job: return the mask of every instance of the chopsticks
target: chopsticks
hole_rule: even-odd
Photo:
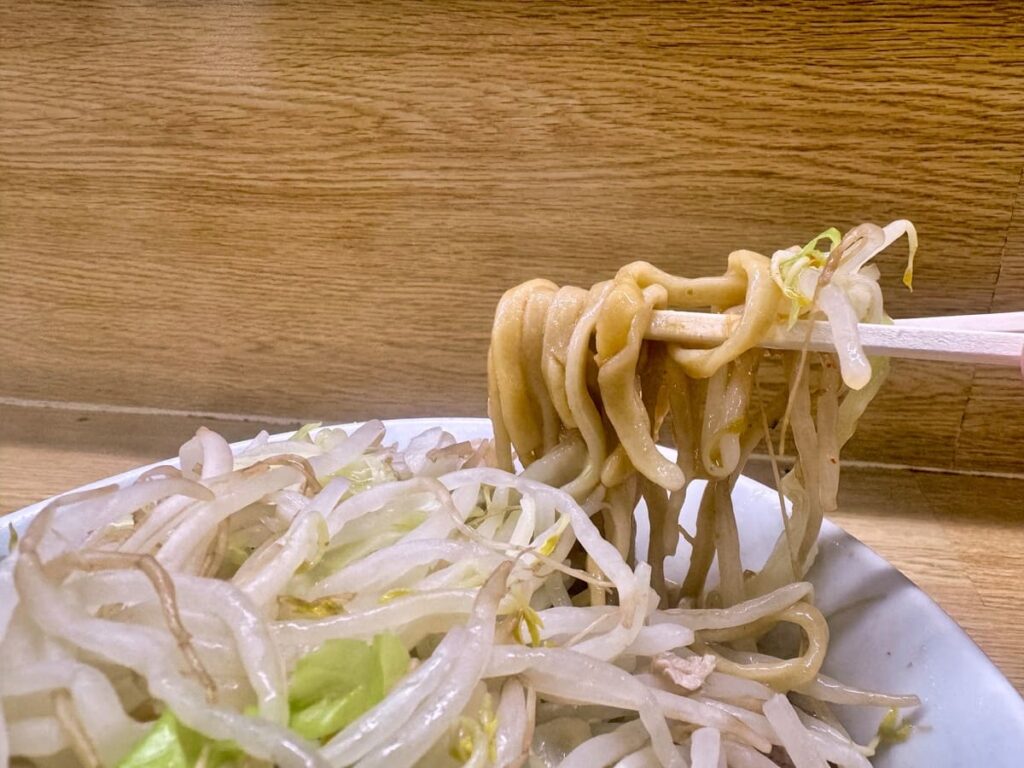
[[[1015,367],[1021,366],[1024,355],[1024,333],[1010,332],[1018,329],[1024,331],[1024,312],[942,318],[919,318],[897,321],[895,325],[858,324],[860,340],[866,354],[946,362]],[[715,346],[728,337],[739,320],[739,316],[663,310],[654,312],[645,338],[694,346]],[[792,328],[774,326],[760,346],[771,349],[790,350],[802,349],[811,324],[809,351],[834,351],[830,325],[823,321],[799,321]]]
[[[1014,332],[1024,332],[1024,311],[1019,312],[1011,312],[912,318],[895,320],[896,325],[901,325],[926,328],[946,328],[954,330],[980,330]]]

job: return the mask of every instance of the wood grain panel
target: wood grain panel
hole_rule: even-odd
[[[974,374],[958,437],[955,462],[957,467],[966,470],[1021,473],[1024,469],[1024,360],[1020,370],[979,368]],[[1024,182],[1022,174],[1002,254],[1001,264],[991,308],[993,312],[1024,311]]]
[[[765,250],[802,241],[829,225],[906,216],[918,223],[923,241],[914,295],[898,289],[898,258],[882,261],[891,310],[898,315],[988,310],[992,298],[1024,153],[1020,83],[1024,16],[1019,3],[818,3],[545,5],[494,2],[245,4],[11,3],[0,9],[0,390],[5,396],[337,419],[434,413],[481,414],[484,406],[483,357],[492,307],[503,289],[533,275],[586,284],[639,257],[678,272],[709,274],[738,246]],[[952,465],[972,377],[968,370],[909,365],[884,396],[850,454],[871,460]],[[965,466],[973,442],[960,438]]]

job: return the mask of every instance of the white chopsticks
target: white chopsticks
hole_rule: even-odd
[[[944,318],[917,318],[892,325],[862,324],[858,326],[861,343],[867,355],[872,355],[960,363],[1019,367],[1024,357],[1024,333],[1009,332],[1018,329],[1024,331],[1024,312]],[[739,316],[663,310],[654,312],[646,337],[650,339],[696,346],[714,346],[729,336]],[[831,329],[826,321],[799,321],[790,330],[781,325],[774,327],[760,345],[766,348],[785,350],[801,349],[807,340],[809,322],[811,326],[809,346],[810,351],[834,351]]]
[[[894,320],[897,325],[927,328],[946,328],[956,330],[979,330],[1013,332],[1024,332],[1024,311],[1018,312],[990,313],[948,316],[909,318]]]

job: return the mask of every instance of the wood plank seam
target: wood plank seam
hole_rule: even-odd
[[[162,416],[209,420],[213,422],[229,422],[262,424],[273,426],[291,427],[298,423],[331,422],[328,418],[304,417],[289,417],[221,412],[190,411],[177,409],[121,406],[98,403],[26,399],[0,395],[0,406],[28,409],[42,409],[66,412],[89,412],[110,415],[132,415],[158,417]],[[865,460],[843,458],[843,465],[847,467],[917,472],[931,474],[957,475],[970,477],[1024,480],[1024,473],[986,471],[890,462],[877,462]],[[777,459],[784,466],[790,465],[794,458],[790,456],[782,456]],[[769,458],[766,454],[754,453],[752,458],[768,462]]]
[[[32,399],[4,396],[0,395],[0,405],[24,408],[40,408],[67,411],[79,411],[103,413],[148,416],[171,416],[187,418],[209,419],[216,421],[232,421],[262,423],[277,425],[292,425],[297,422],[308,423],[318,421],[318,419],[254,414],[165,408],[81,402]]]
[[[989,313],[993,310],[1000,282],[1006,263],[1006,250],[1024,188],[1024,164],[1022,164],[1018,179],[1001,245],[996,275],[988,305]],[[977,377],[978,365],[972,368],[970,382],[967,389],[967,396],[962,409],[958,426],[955,435],[952,465],[954,469],[959,469],[961,440],[974,392]]]

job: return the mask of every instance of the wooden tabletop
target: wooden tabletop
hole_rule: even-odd
[[[484,354],[494,305],[504,290],[530,277],[588,286],[636,258],[688,276],[722,272],[729,251],[747,247],[764,253],[806,241],[828,227],[908,217],[921,232],[913,294],[902,287],[903,246],[878,260],[887,307],[893,317],[1024,309],[1024,91],[1024,5],[1019,0],[654,2],[648,0],[548,3],[489,0],[320,2],[21,0],[0,5],[0,397],[338,420],[484,411]],[[1024,472],[1024,391],[1016,372],[900,360],[846,454],[878,461],[968,470]]]
[[[888,559],[930,595],[970,634],[1020,691],[1024,691],[1024,607],[1018,590],[1024,563],[1024,480],[851,467],[845,469],[839,511],[832,519]],[[233,440],[250,437],[264,426],[275,432],[297,426],[150,414],[145,415],[41,408],[0,407],[0,514],[87,482],[170,456],[203,423]],[[765,473],[766,467],[753,467],[752,474]]]

